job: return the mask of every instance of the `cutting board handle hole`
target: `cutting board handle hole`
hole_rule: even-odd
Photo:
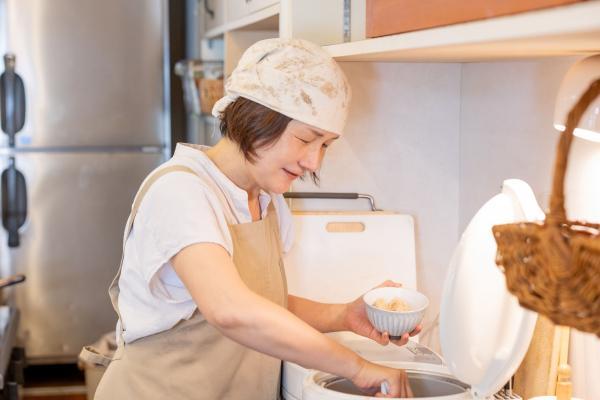
[[[327,232],[335,233],[354,232],[361,232],[365,231],[365,227],[364,223],[360,222],[329,222],[326,226]]]

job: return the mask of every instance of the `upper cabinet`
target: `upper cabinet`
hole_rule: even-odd
[[[206,29],[203,37],[209,39],[219,38],[224,40],[225,73],[229,74],[245,49],[257,40],[272,37],[303,38],[321,45],[340,61],[400,61],[463,62],[536,57],[592,54],[600,52],[600,0],[593,0],[505,16],[433,28],[370,39],[365,38],[366,0],[204,0],[207,10],[204,17]]]
[[[201,0],[204,4],[204,22],[205,32],[213,30],[219,27],[224,25],[225,21],[225,2],[222,0]]]
[[[207,20],[210,16],[205,15],[205,25],[204,38],[211,39],[222,37],[225,33],[238,30],[259,31],[272,31],[279,32],[279,23],[280,5],[278,0],[203,0],[206,4],[214,6],[215,18],[209,21]],[[209,12],[205,10],[205,14]]]
[[[248,14],[259,11],[273,5],[279,4],[279,0],[244,0],[248,5],[249,6],[248,10]]]
[[[251,6],[254,2],[251,0],[228,0],[224,3],[226,3],[227,14],[227,18],[228,22],[233,21],[239,20],[252,13]]]
[[[227,22],[233,22],[237,21],[242,20],[247,17],[252,15],[253,13],[258,12],[272,6],[278,5],[279,1],[277,0],[226,0],[225,2],[227,6]]]
[[[600,52],[600,1],[588,1],[580,3],[556,7],[512,15],[381,37],[327,46],[326,49],[339,61],[420,61],[461,62],[553,56],[592,54]]]

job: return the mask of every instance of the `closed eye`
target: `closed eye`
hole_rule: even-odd
[[[303,139],[297,136],[295,136],[297,139],[306,144],[310,143],[310,141],[306,140]]]

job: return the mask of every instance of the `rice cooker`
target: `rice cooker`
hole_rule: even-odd
[[[526,353],[534,331],[537,314],[520,307],[516,298],[507,291],[503,274],[495,264],[496,245],[491,230],[493,225],[522,221],[543,220],[544,216],[530,187],[523,181],[513,179],[504,181],[501,193],[489,200],[477,213],[466,228],[454,253],[445,279],[440,312],[440,341],[444,359],[426,347],[412,341],[402,348],[391,345],[383,347],[369,340],[347,332],[340,333],[334,338],[370,361],[406,370],[415,398],[426,400],[488,399],[501,389],[515,372]],[[342,400],[375,398],[360,392],[349,380],[328,373],[307,370],[297,365],[285,361],[282,378],[282,392],[285,400]]]

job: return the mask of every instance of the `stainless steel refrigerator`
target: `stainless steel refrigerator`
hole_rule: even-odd
[[[120,261],[123,229],[134,194],[145,175],[167,157],[170,151],[170,120],[168,90],[168,20],[166,0],[0,0],[0,58],[6,54],[15,55],[0,61],[0,73],[4,72],[2,128],[13,135],[0,135],[0,169],[2,173],[2,227],[0,231],[0,274],[24,273],[28,281],[14,289],[6,301],[14,303],[21,313],[18,339],[25,348],[29,361],[35,363],[74,362],[81,348],[115,327],[116,318],[106,291]]]

